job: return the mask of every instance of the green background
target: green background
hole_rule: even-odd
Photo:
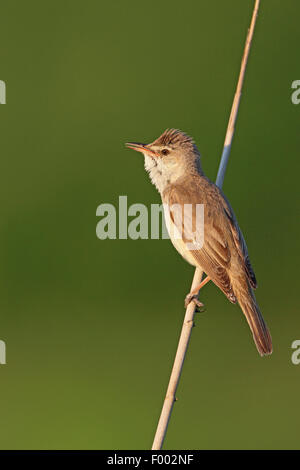
[[[7,343],[7,365],[0,365],[0,401],[1,409],[0,448],[7,449],[89,449],[145,449],[150,447],[164,396],[184,314],[183,301],[192,281],[193,269],[175,251],[169,240],[99,240],[96,236],[96,207],[103,202],[117,204],[119,195],[128,195],[128,203],[159,204],[161,199],[144,171],[142,156],[124,148],[126,140],[151,142],[168,127],[180,128],[194,137],[203,156],[203,167],[207,175],[215,180],[253,3],[239,0],[181,1],[31,1],[0,2],[0,79],[7,83],[7,104],[0,106],[1,119],[0,338]],[[299,106],[291,104],[291,83],[300,77],[299,50],[299,1],[262,0],[251,52],[233,146],[224,186],[245,236],[258,280],[257,299],[273,336],[274,352],[271,357],[259,357],[243,315],[213,284],[206,286],[201,296],[207,311],[197,317],[165,443],[165,449],[299,448],[299,406],[300,366],[291,364],[292,342],[300,338],[298,249],[299,237]]]

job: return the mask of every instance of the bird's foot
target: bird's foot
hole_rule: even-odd
[[[185,301],[185,308],[187,308],[190,303],[190,302],[194,302],[196,306],[198,312],[202,312],[205,310],[204,305],[203,303],[199,301],[198,296],[199,295],[190,293],[186,296]]]

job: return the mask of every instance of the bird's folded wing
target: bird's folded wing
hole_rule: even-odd
[[[222,201],[225,213],[230,223],[230,226],[234,241],[241,258],[244,262],[244,265],[247,276],[251,286],[256,289],[257,285],[256,277],[249,258],[247,246],[242,233],[240,229],[236,218],[232,208],[226,198],[222,193]]]
[[[228,244],[217,218],[218,217],[214,217],[215,211],[205,210],[204,238],[201,248],[196,248],[199,244],[199,238],[196,232],[197,227],[196,214],[197,214],[196,205],[202,203],[199,200],[199,193],[196,191],[183,189],[178,186],[174,185],[164,194],[164,198],[168,205],[170,218],[182,236],[182,240],[190,247],[190,253],[196,262],[211,279],[225,294],[231,302],[235,303],[236,299],[232,289],[227,271],[230,261],[231,256]],[[191,210],[186,210],[190,204]]]

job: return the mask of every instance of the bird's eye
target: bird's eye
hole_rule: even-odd
[[[164,155],[166,155],[170,152],[169,151],[168,149],[164,149],[160,152]]]

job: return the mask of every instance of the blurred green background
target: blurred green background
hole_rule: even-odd
[[[183,301],[192,281],[193,269],[176,252],[169,240],[99,240],[96,236],[96,207],[103,202],[117,204],[119,195],[128,195],[128,205],[138,202],[148,206],[161,200],[144,171],[142,156],[124,148],[126,140],[151,142],[168,127],[180,128],[194,137],[202,154],[205,173],[215,180],[253,2],[236,0],[186,1],[175,0],[153,1],[35,1],[1,2],[0,57],[0,79],[7,83],[7,104],[1,106],[1,187],[0,338],[7,343],[7,365],[0,365],[0,392],[1,414],[0,443],[1,449],[91,449],[142,449],[150,447],[162,404],[184,314]],[[238,307],[231,304],[213,284],[206,286],[201,296],[207,311],[197,316],[164,449],[299,448],[299,406],[300,366],[291,364],[292,341],[300,338],[298,268],[299,216],[299,107],[291,103],[291,83],[300,77],[299,50],[299,1],[262,0],[256,28],[224,190],[234,208],[245,236],[258,280],[257,299],[273,336],[274,354],[262,359],[257,352],[248,327]]]

